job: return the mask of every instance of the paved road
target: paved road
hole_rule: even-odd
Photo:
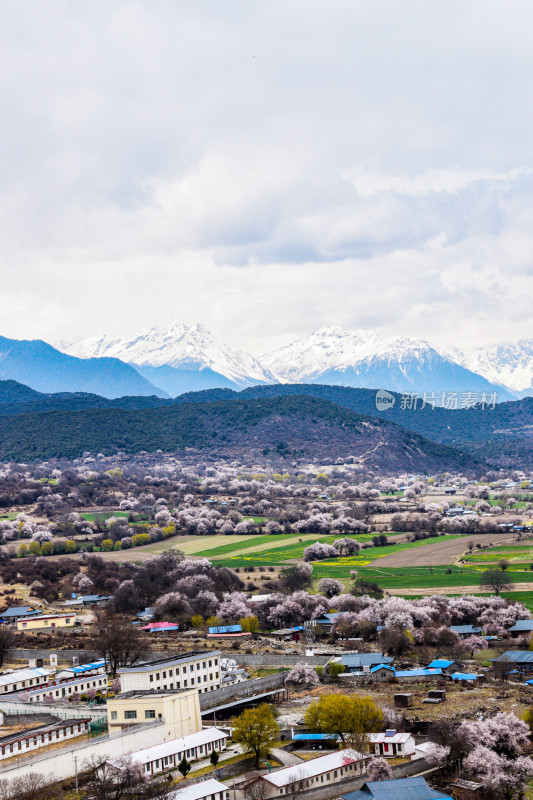
[[[289,752],[282,749],[275,748],[271,748],[270,751],[271,755],[277,759],[283,766],[290,766],[302,763],[305,760],[291,752]]]

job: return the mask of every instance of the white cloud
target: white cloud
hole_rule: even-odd
[[[431,4],[423,0],[371,4],[357,0],[258,3],[107,0],[75,5],[62,0],[29,0],[0,7],[0,127],[1,300],[3,335],[70,339],[102,332],[129,334],[143,326],[173,320],[200,321],[225,338],[260,354],[327,324],[372,327],[468,348],[469,343],[533,336],[528,298],[533,294],[531,231],[533,220],[533,108],[529,99],[533,57],[530,34],[533,9],[526,0],[511,0],[505,6],[486,2]]]

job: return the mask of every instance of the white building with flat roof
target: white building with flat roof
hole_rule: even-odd
[[[44,668],[23,668],[0,675],[0,694],[5,694],[20,691],[29,690],[29,689],[47,685],[52,674],[52,670]]]
[[[121,668],[118,673],[121,683],[121,692],[158,690],[167,691],[178,689],[197,689],[200,694],[217,689],[221,686],[220,663],[221,651],[193,651],[169,658],[151,660],[133,666]]]

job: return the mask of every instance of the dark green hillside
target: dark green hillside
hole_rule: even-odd
[[[167,452],[192,448],[222,454],[228,452],[269,453],[292,457],[343,458],[350,456],[366,464],[386,470],[403,470],[432,471],[440,469],[464,469],[475,466],[475,461],[447,447],[427,440],[392,423],[366,417],[321,399],[302,396],[253,400],[234,400],[211,403],[184,403],[174,406],[138,410],[116,409],[98,409],[24,414],[0,419],[0,459],[22,461],[60,457],[77,457],[87,451],[109,454],[122,450],[130,453],[160,449]]]

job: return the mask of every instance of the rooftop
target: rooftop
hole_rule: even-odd
[[[317,776],[360,760],[365,757],[356,751],[349,749],[345,749],[327,754],[296,765],[283,768],[262,776],[264,780],[272,784],[277,787],[285,786],[294,782]]]
[[[147,697],[155,698],[158,697],[169,697],[171,696],[189,692],[195,692],[198,690],[194,687],[186,688],[167,690],[147,690],[133,690],[116,695],[114,699],[121,699]]]
[[[30,737],[47,733],[73,725],[77,725],[86,722],[91,722],[91,717],[83,719],[75,718],[62,720],[51,724],[38,726],[34,728],[23,730],[6,736],[0,737],[0,747],[4,747],[13,742]]]
[[[399,779],[368,782],[358,791],[348,793],[343,795],[343,800],[393,800],[439,800],[453,800],[449,795],[431,788],[421,775]]]
[[[208,779],[201,782],[178,789],[176,793],[171,796],[172,800],[197,800],[221,792],[225,792],[228,787],[215,779]]]
[[[53,673],[51,670],[43,668],[22,668],[24,669],[14,670],[13,672],[0,675],[0,686],[5,686],[13,683],[17,683],[33,679],[37,677],[40,678],[46,678]]]
[[[133,666],[120,668],[119,674],[139,672],[149,672],[159,668],[171,667],[179,663],[202,659],[217,656],[221,656],[221,651],[192,651],[170,657],[161,658],[143,662]]]
[[[228,734],[217,728],[211,727],[183,737],[181,737],[156,745],[140,750],[131,754],[130,758],[136,763],[145,764],[177,753],[181,753],[187,750],[227,738]]]

